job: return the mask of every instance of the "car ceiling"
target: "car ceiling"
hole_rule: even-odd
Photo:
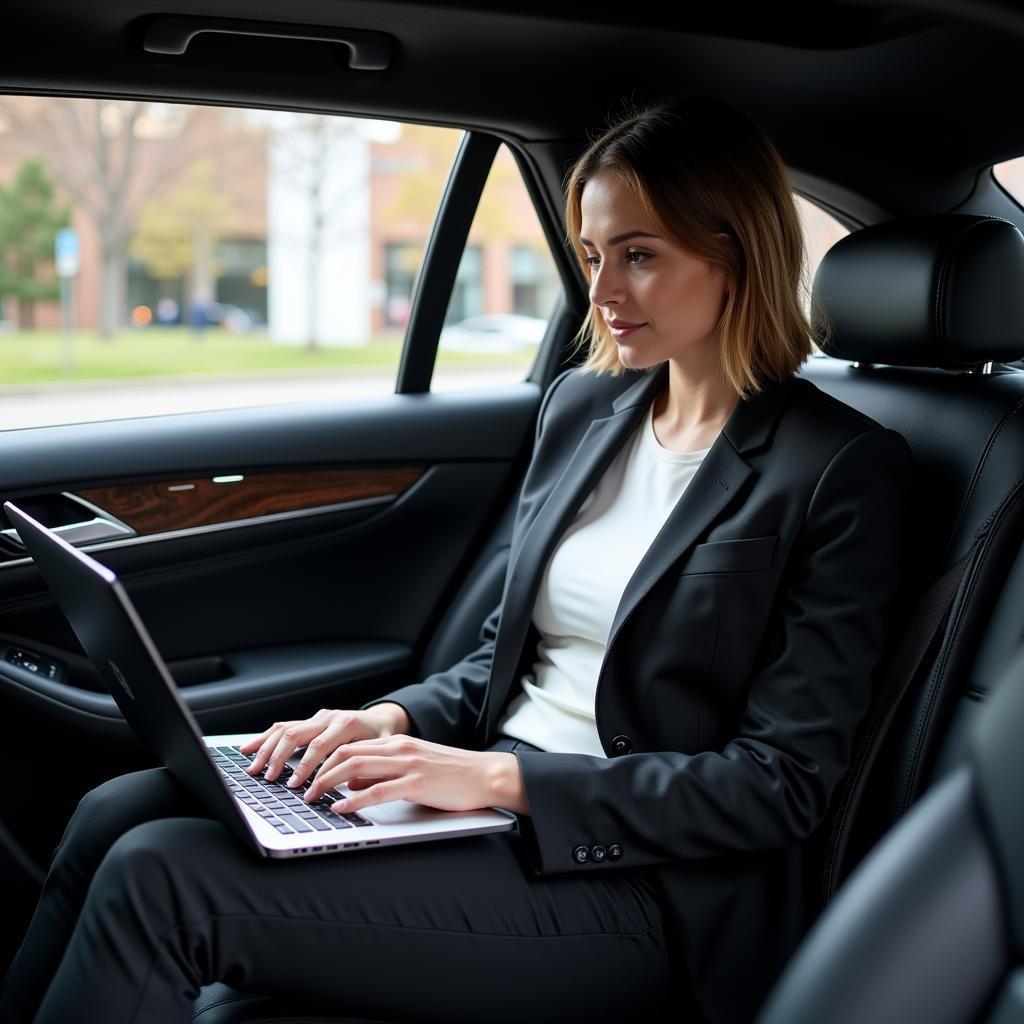
[[[826,182],[893,213],[946,211],[967,199],[982,169],[1024,152],[1024,122],[1014,114],[1015,98],[1024,95],[1024,13],[1013,4],[980,0],[906,0],[883,3],[779,3],[757,7],[725,2],[670,6],[645,0],[628,4],[562,2],[517,4],[513,10],[497,10],[485,4],[325,0],[252,0],[244,6],[224,0],[177,0],[154,7],[145,0],[19,0],[4,7],[5,30],[0,40],[0,90],[145,97],[344,112],[491,130],[522,144],[573,155],[623,98],[640,103],[672,95],[709,94],[732,102],[756,120],[775,141],[798,183]],[[155,19],[169,15],[281,22],[284,10],[290,25],[386,32],[395,39],[395,56],[386,72],[352,71],[345,65],[345,48],[326,42],[200,35],[182,57],[147,53],[142,44]]]

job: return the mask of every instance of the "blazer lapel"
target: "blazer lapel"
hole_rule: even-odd
[[[649,404],[668,379],[667,362],[626,389],[612,404],[613,414],[593,420],[524,536],[517,550],[510,551],[510,572],[494,649],[487,700],[480,717],[487,720],[489,737],[511,686],[543,573],[555,545],[582,504],[646,414]],[[624,621],[655,582],[730,503],[753,472],[741,453],[767,444],[781,408],[786,382],[768,382],[761,394],[738,404],[626,587],[615,616],[608,642],[609,648]]]
[[[792,378],[780,381],[765,382],[761,394],[739,402],[647,551],[626,586],[615,614],[606,647],[610,648],[623,624],[638,604],[660,577],[696,542],[697,538],[723,514],[728,506],[743,492],[749,478],[756,474],[744,456],[768,446],[783,408]]]
[[[487,699],[479,717],[487,721],[490,734],[511,685],[531,619],[537,591],[551,552],[578,510],[636,427],[648,404],[667,378],[666,363],[663,369],[647,374],[623,392],[612,404],[613,415],[592,420],[583,436],[532,522],[525,531],[519,547],[510,552],[509,574],[494,648]]]

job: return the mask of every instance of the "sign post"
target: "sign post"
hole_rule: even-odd
[[[56,271],[60,279],[60,285],[63,331],[63,368],[65,375],[70,376],[74,371],[74,280],[80,270],[78,233],[72,228],[58,230],[55,241],[55,257]]]

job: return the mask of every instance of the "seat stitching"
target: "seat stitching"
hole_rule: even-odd
[[[922,769],[921,749],[932,726],[935,705],[944,683],[946,666],[963,621],[972,605],[973,596],[980,582],[981,572],[979,568],[985,561],[991,542],[991,535],[986,536],[993,522],[1003,515],[1019,496],[1019,489],[1024,480],[1023,476],[1016,480],[979,529],[977,535],[985,537],[962,583],[964,594],[955,602],[945,634],[950,640],[941,644],[926,688],[924,705],[914,724],[909,758],[904,770],[897,808],[897,815],[902,815],[908,807]],[[987,452],[981,463],[987,460]],[[1016,408],[1024,407],[1023,403]]]
[[[935,705],[945,677],[945,669],[963,620],[971,606],[973,594],[977,587],[980,575],[977,567],[984,559],[984,545],[977,553],[961,584],[964,592],[954,602],[951,618],[944,633],[950,638],[948,643],[940,642],[936,660],[925,691],[925,702],[921,712],[917,717],[911,743],[911,752],[903,777],[903,781],[897,806],[897,815],[901,816],[907,809],[919,776],[924,738],[930,727]]]
[[[1013,409],[1006,413],[990,435],[987,443],[977,462],[974,472],[965,492],[964,497],[950,533],[951,544],[959,528],[966,518],[967,512],[979,487],[981,479],[990,463],[990,457],[1001,435],[1020,414],[1024,407],[1024,401],[1020,401]],[[1012,487],[1011,491],[1021,483],[1019,478]]]

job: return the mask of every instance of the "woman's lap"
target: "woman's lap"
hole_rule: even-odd
[[[41,1020],[61,1020],[103,973],[105,996],[126,1020],[183,1020],[199,986],[219,979],[241,989],[325,1002],[346,1013],[389,1019],[445,1020],[478,1019],[482,1008],[488,1020],[521,1020],[526,1013],[556,1019],[656,1016],[656,1006],[666,998],[668,975],[659,907],[646,880],[614,870],[584,878],[572,875],[536,876],[528,863],[519,833],[510,832],[281,861],[262,860],[243,849],[220,824],[200,816],[194,803],[163,769],[116,779],[87,798],[85,823],[73,821],[54,861],[81,862],[75,869],[84,876],[100,862],[82,914],[43,1007]]]

